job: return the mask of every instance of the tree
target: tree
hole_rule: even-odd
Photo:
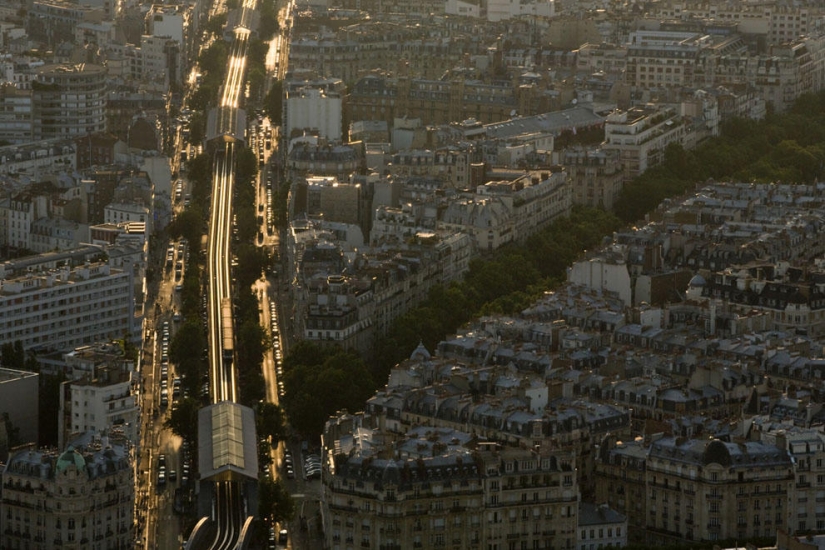
[[[286,433],[286,425],[284,412],[280,405],[263,401],[258,403],[256,407],[256,422],[257,432],[259,436],[268,437],[274,445],[278,441],[285,439]]]
[[[264,104],[263,108],[265,113],[272,123],[272,124],[277,126],[282,124],[283,87],[282,82],[278,80],[274,81],[264,100]]]
[[[258,489],[258,509],[260,516],[273,523],[283,523],[291,521],[294,517],[295,511],[295,504],[293,499],[280,480],[273,480],[267,477],[260,478]]]
[[[205,82],[211,84],[220,84],[223,80],[227,70],[229,55],[229,45],[223,40],[214,40],[207,49],[202,51],[198,59],[198,64],[202,71],[202,86]]]
[[[260,278],[263,271],[271,264],[271,260],[266,250],[248,243],[243,243],[238,246],[236,255],[238,260],[237,276],[238,286],[245,287],[252,285],[256,280]],[[241,232],[239,228],[239,236]]]
[[[194,93],[190,96],[188,102],[189,106],[193,111],[206,112],[217,100],[218,86],[209,82],[202,81],[198,86]]]
[[[286,359],[284,365],[286,393],[283,400],[283,406],[293,428],[305,435],[316,435],[321,433],[324,423],[330,416],[342,409],[354,411],[363,409],[364,403],[374,392],[373,377],[362,359],[354,352],[330,346],[324,347],[313,342],[304,341],[296,345]]]
[[[128,337],[124,335],[124,338],[117,340],[119,346],[124,357],[124,358],[137,362],[139,355],[139,350],[134,344]]]
[[[187,320],[192,319],[197,319],[200,324],[200,313],[202,298],[202,292],[200,272],[200,267],[195,261],[191,261],[187,267],[186,275],[184,277],[181,294],[181,313]]]
[[[172,338],[169,349],[169,360],[177,365],[177,369],[183,377],[183,383],[193,396],[199,388],[201,378],[206,372],[206,366],[204,362],[203,350],[207,344],[200,316],[187,317],[187,319]]]
[[[205,31],[211,34],[219,37],[222,33],[227,21],[227,13],[223,12],[216,15],[209,19],[209,20],[205,26]]]
[[[260,37],[265,41],[270,40],[278,30],[279,26],[276,7],[274,2],[265,1],[261,3],[259,10],[260,15],[258,32]]]
[[[192,113],[189,124],[190,133],[188,139],[189,143],[196,146],[202,144],[206,136],[206,117],[202,111],[196,111]]]
[[[258,467],[262,470],[269,467],[273,462],[271,452],[271,447],[268,441],[262,439],[258,439],[257,445]]]
[[[199,251],[200,247],[201,237],[205,221],[202,213],[196,209],[192,208],[188,208],[177,214],[168,227],[168,231],[171,237],[175,239],[182,237],[186,238],[190,247],[190,258],[194,251]]]
[[[525,244],[505,246],[486,258],[472,261],[463,281],[432,289],[426,301],[395,320],[387,335],[376,340],[373,362],[370,369],[376,381],[385,379],[391,367],[407,356],[421,341],[428,349],[432,349],[451,332],[482,312],[517,312],[542,293],[564,278],[566,268],[583,250],[598,244],[603,237],[620,227],[620,221],[616,216],[598,209],[575,207],[570,216],[559,220],[529,238]]]
[[[236,150],[235,161],[235,177],[237,182],[241,185],[252,183],[258,174],[258,161],[254,152],[250,147],[242,147]]]
[[[208,201],[207,198],[211,191],[212,182],[213,158],[205,152],[188,161],[188,178],[192,185],[192,204],[205,207]]]
[[[187,397],[178,401],[177,406],[173,408],[170,414],[164,421],[164,428],[171,430],[174,434],[191,443],[196,447],[198,426],[198,412],[201,407],[200,403],[191,397]]]

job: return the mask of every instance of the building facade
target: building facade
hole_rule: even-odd
[[[133,274],[129,271],[111,268],[108,263],[99,262],[86,264],[75,268],[61,267],[42,272],[5,279],[0,284],[0,309],[4,314],[0,321],[0,344],[21,341],[26,349],[35,348],[55,350],[71,349],[90,343],[129,337],[135,340],[140,338],[139,322],[135,317]]]
[[[111,442],[108,438],[93,438],[90,434],[70,445],[63,453],[32,448],[15,452],[0,475],[2,482],[2,499],[0,505],[0,546],[10,550],[46,550],[63,547],[74,548],[131,548],[134,544],[133,526],[135,486],[132,451],[122,443]]]
[[[328,466],[323,476],[326,544],[329,549],[342,550],[368,547],[404,550],[409,549],[446,547],[469,550],[518,548],[575,549],[578,508],[578,493],[572,457],[559,453],[544,453],[512,448],[498,448],[494,445],[471,452],[463,448],[452,448],[431,435],[429,439],[408,441],[403,447],[425,449],[430,453],[385,459],[357,452],[348,458],[340,455]]]
[[[75,137],[93,133],[104,132],[106,128],[105,108],[106,70],[104,66],[89,64],[61,64],[57,65],[44,65],[36,70],[37,77],[32,83],[33,136],[35,140],[65,137]]]
[[[655,544],[668,544],[680,541],[709,541],[773,536],[777,529],[787,529],[792,513],[789,509],[795,489],[794,465],[786,447],[757,441],[725,442],[715,439],[705,440],[663,437],[629,461],[624,457],[628,454],[608,447],[603,450],[596,473],[598,495],[619,512],[628,514],[629,528],[637,530],[634,536]],[[641,500],[636,496],[642,489],[644,496]]]
[[[116,425],[132,445],[138,445],[140,430],[140,410],[136,392],[137,380],[129,362],[118,361],[113,364],[102,364],[95,366],[92,374],[86,374],[64,383],[60,395],[60,410],[61,417],[58,423],[58,443],[59,447],[78,435],[90,431],[97,433],[112,430]]]

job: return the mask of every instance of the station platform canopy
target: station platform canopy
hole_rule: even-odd
[[[258,463],[255,420],[253,409],[232,402],[224,401],[201,409],[198,414],[199,466],[201,480],[222,481],[239,481],[249,478],[258,480]]]

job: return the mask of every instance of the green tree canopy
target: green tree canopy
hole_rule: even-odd
[[[283,86],[282,81],[276,80],[273,83],[264,100],[264,111],[267,117],[269,118],[273,125],[278,125],[282,124]]]
[[[172,431],[172,433],[193,444],[197,444],[198,412],[201,407],[200,403],[191,397],[181,399],[177,402],[177,406],[173,408],[169,415],[164,421],[164,427]]]
[[[277,404],[262,401],[258,403],[255,409],[256,415],[256,425],[258,436],[270,438],[271,442],[274,444],[281,440],[285,439],[286,433],[286,421],[283,409]]]
[[[189,143],[196,146],[202,144],[206,136],[206,117],[203,111],[197,111],[192,113],[189,124],[190,133],[188,139]]]
[[[273,480],[267,477],[264,477],[259,480],[258,493],[258,510],[261,517],[266,519],[271,522],[284,523],[291,521],[294,517],[295,511],[295,503],[291,496],[280,480]]]
[[[182,383],[192,396],[200,389],[200,382],[207,369],[203,352],[207,344],[200,316],[188,317],[172,338],[169,349],[169,360],[175,364],[178,371],[183,377]]]
[[[564,278],[567,266],[585,250],[599,243],[603,237],[620,227],[620,222],[615,216],[598,209],[575,207],[569,217],[557,220],[522,244],[503,247],[491,255],[472,261],[463,281],[451,283],[448,287],[433,287],[427,300],[395,320],[386,336],[377,339],[371,368],[374,380],[385,380],[391,367],[409,355],[421,341],[430,351],[449,334],[480,313],[517,313]]]
[[[265,249],[245,243],[237,247],[237,254],[239,268],[243,265],[243,269],[238,269],[237,278],[239,286],[248,286],[254,283],[257,279],[261,277],[262,272],[271,264],[271,259]]]
[[[202,236],[205,222],[203,214],[195,208],[188,208],[177,214],[168,227],[168,232],[173,239],[177,239],[181,237],[187,239],[190,249],[190,258],[198,253],[200,249],[201,237]]]
[[[223,29],[226,24],[227,20],[227,12],[222,12],[210,18],[204,28],[206,32],[218,37],[222,36]]]
[[[330,346],[324,346],[308,341],[302,341],[294,346],[284,362],[284,375],[286,391],[283,401],[283,406],[293,428],[304,435],[316,435],[321,433],[325,421],[339,410],[346,409],[353,411],[362,410],[365,402],[374,392],[373,378],[362,359],[354,352]]]

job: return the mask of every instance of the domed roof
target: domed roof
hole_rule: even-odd
[[[731,458],[730,453],[725,443],[717,439],[713,439],[706,447],[703,453],[702,460],[703,464],[707,465],[712,463],[716,463],[726,467],[730,466],[732,461]]]
[[[398,484],[400,480],[400,470],[397,463],[393,459],[389,459],[382,472],[382,482],[387,483]]]
[[[704,277],[699,274],[697,274],[690,280],[689,285],[691,287],[702,287],[706,285],[706,281]]]
[[[74,465],[81,472],[85,467],[85,461],[83,457],[73,446],[69,446],[65,452],[61,454],[59,458],[57,459],[56,468],[57,473],[61,473],[66,470],[69,466]]]
[[[412,353],[410,357],[411,360],[428,360],[432,357],[422,342],[421,341]]]

